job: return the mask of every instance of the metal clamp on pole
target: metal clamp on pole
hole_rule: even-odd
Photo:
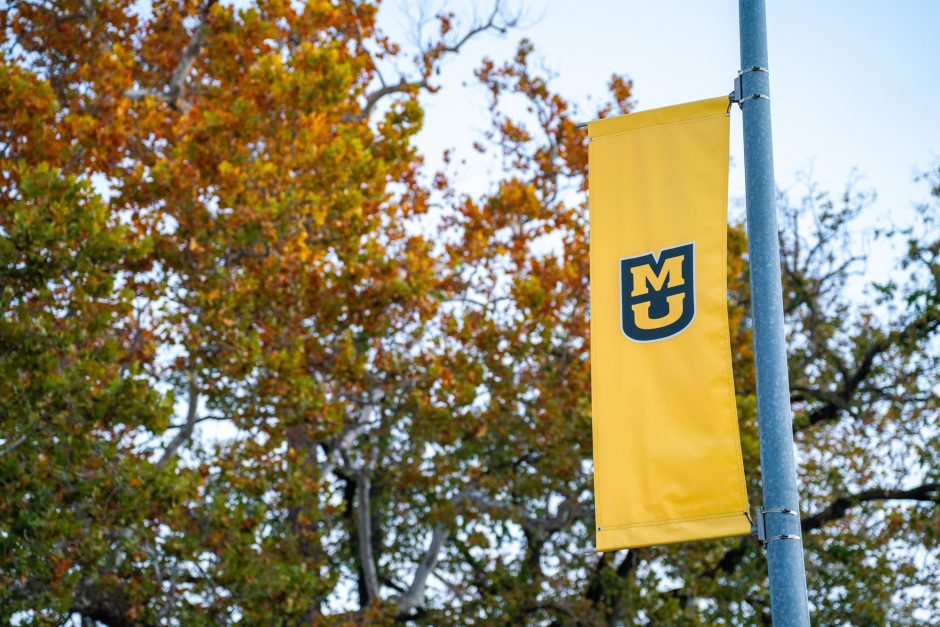
[[[734,81],[734,90],[729,95],[729,111],[732,104],[737,104],[743,109],[743,103],[749,100],[759,99],[770,100],[770,96],[763,94],[755,93],[745,96],[742,78],[747,74],[753,72],[761,72],[769,74],[769,69],[758,66],[752,66],[752,67],[739,71]]]
[[[758,512],[756,525],[753,527],[753,531],[762,547],[766,547],[769,542],[783,540],[801,540],[801,536],[796,534],[780,534],[768,537],[765,519],[765,514],[774,514],[791,515],[799,518],[798,512],[784,508],[773,508],[767,509],[760,507]]]

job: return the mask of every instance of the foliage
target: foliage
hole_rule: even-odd
[[[436,35],[411,56],[376,29],[376,4],[370,1],[259,2],[248,6],[174,0],[143,10],[136,2],[16,2],[1,11],[5,40],[0,67],[0,300],[0,620],[47,624],[79,616],[106,624],[348,623],[513,624],[751,623],[768,621],[765,561],[751,538],[592,555],[586,191],[587,145],[574,110],[534,68],[528,41],[505,65],[486,59],[477,76],[491,99],[492,129],[477,148],[502,166],[490,192],[469,194],[453,185],[458,164],[429,173],[415,145],[426,99],[444,60],[477,35],[510,29],[517,19],[500,8],[468,25],[450,13],[436,17]],[[940,324],[938,202],[926,205],[920,229],[889,236],[907,244],[904,267],[865,304],[849,297],[860,266],[844,238],[868,199],[851,192],[837,200],[812,189],[799,204],[782,197],[782,245],[795,429],[801,459],[806,547],[816,622],[827,624],[909,621],[915,608],[934,619],[940,611],[928,591],[938,577],[937,329]],[[742,228],[729,228],[729,305],[739,410],[752,505],[760,502],[746,245]],[[614,76],[602,115],[631,110],[632,82]]]

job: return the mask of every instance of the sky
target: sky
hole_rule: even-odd
[[[913,205],[927,198],[926,186],[913,183],[914,176],[940,163],[940,0],[768,0],[768,31],[775,163],[778,188],[793,188],[800,174],[809,172],[822,187],[840,193],[855,170],[863,187],[877,191],[879,201],[860,221],[860,230],[893,222],[906,225],[915,219]],[[439,83],[444,89],[426,100],[427,120],[418,141],[432,163],[444,148],[469,146],[487,126],[486,97],[471,74],[485,55],[498,61],[509,58],[521,37],[532,39],[541,62],[556,74],[551,87],[588,110],[606,95],[606,83],[614,72],[632,77],[637,111],[727,94],[740,67],[737,2],[730,0],[532,0],[515,2],[526,14],[524,25],[504,37],[488,36],[477,40],[460,55],[445,64]],[[381,27],[398,39],[411,34],[416,0],[386,0],[378,18]],[[730,198],[743,198],[743,154],[740,111],[735,107],[732,117]],[[494,179],[478,156],[466,149],[464,189],[483,191]],[[460,16],[487,12],[490,0],[452,0],[445,5]]]

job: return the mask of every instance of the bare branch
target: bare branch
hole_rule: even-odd
[[[371,522],[370,491],[371,483],[367,471],[363,470],[358,473],[356,478],[358,531],[358,541],[361,567],[365,586],[367,603],[371,605],[379,599],[379,585],[376,567],[372,549],[372,537]]]
[[[443,523],[439,523],[434,527],[429,545],[416,570],[410,586],[397,600],[397,611],[403,615],[408,614],[417,608],[423,606],[427,584],[427,579],[434,569],[439,559],[440,552],[449,535],[447,527]]]
[[[791,393],[791,399],[794,401],[801,401],[810,399],[814,399],[825,403],[832,406],[836,410],[842,410],[846,411],[850,410],[850,406],[846,401],[841,394],[811,387],[796,385],[791,385],[790,389]]]
[[[25,434],[11,442],[0,451],[0,456],[4,456],[10,453],[22,444],[27,440],[27,435]]]
[[[389,85],[384,85],[374,91],[369,93],[366,97],[366,101],[361,111],[357,116],[353,116],[351,119],[357,121],[362,121],[368,119],[379,101],[386,96],[397,93],[407,93],[422,88],[427,88],[428,84],[427,80],[413,81],[409,82],[402,78],[397,84]]]
[[[168,445],[160,459],[157,463],[158,466],[163,466],[176,455],[178,449],[191,437],[197,421],[199,394],[195,373],[191,372],[189,379],[189,404],[186,419],[180,430]]]
[[[558,507],[555,515],[551,516],[536,517],[526,514],[522,508],[512,503],[496,500],[489,497],[477,490],[465,490],[462,497],[485,509],[510,512],[514,519],[525,529],[531,533],[539,540],[545,540],[554,533],[562,529],[575,519],[592,516],[592,508],[579,502],[572,498],[566,499]]]
[[[359,115],[346,117],[348,121],[363,121],[369,118],[377,105],[384,97],[398,93],[412,93],[420,89],[434,90],[429,83],[429,78],[437,69],[441,59],[447,55],[459,53],[466,44],[483,33],[490,32],[504,34],[519,24],[521,18],[517,15],[508,16],[504,14],[502,3],[497,1],[487,19],[472,26],[461,36],[450,42],[446,41],[446,34],[437,43],[419,44],[421,66],[419,78],[407,78],[402,76],[396,84],[387,84],[379,69],[375,68],[381,86],[365,95],[365,101]]]
[[[340,464],[347,466],[346,471],[352,473],[362,470],[371,471],[370,465],[374,465],[378,449],[373,449],[372,459],[360,461],[359,465],[353,465],[343,460],[348,460],[352,445],[356,439],[376,425],[376,416],[379,412],[378,402],[383,398],[384,394],[380,389],[373,389],[369,394],[367,400],[360,410],[358,420],[343,433],[327,442],[321,444],[327,455],[327,459],[321,467],[320,477],[326,477]]]
[[[442,41],[437,48],[431,50],[441,53],[456,53],[473,38],[482,33],[489,31],[493,31],[500,34],[504,34],[517,25],[520,17],[516,16],[505,18],[500,21],[502,14],[501,2],[495,2],[492,10],[487,20],[472,27],[461,37],[454,43],[448,45]]]
[[[186,79],[201,50],[207,26],[207,20],[209,11],[216,0],[206,0],[200,11],[200,20],[189,43],[184,49],[179,62],[170,79],[167,96],[170,103],[175,106],[183,91]]]
[[[217,0],[206,0],[199,12],[199,21],[189,42],[183,50],[180,59],[171,76],[164,92],[152,89],[140,88],[132,88],[125,91],[124,96],[133,101],[138,101],[148,97],[153,97],[167,102],[174,107],[178,107],[184,95],[186,79],[201,51],[207,29],[208,13]]]
[[[325,477],[331,473],[341,462],[342,455],[347,452],[352,443],[361,435],[367,431],[371,425],[367,422],[363,422],[354,426],[341,435],[335,443],[329,445],[323,444],[324,448],[327,452],[327,458],[325,462],[321,467],[320,477]]]
[[[798,431],[835,419],[841,412],[849,407],[855,395],[861,388],[862,384],[872,372],[876,359],[894,346],[902,346],[931,337],[940,327],[940,320],[934,319],[929,312],[927,316],[920,316],[902,329],[881,340],[872,343],[861,357],[856,369],[843,379],[841,389],[834,394],[829,394],[830,398],[803,418],[795,427]],[[799,391],[808,392],[805,388],[794,388]],[[821,398],[822,391],[816,395]]]

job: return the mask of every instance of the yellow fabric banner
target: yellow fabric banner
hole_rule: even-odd
[[[733,386],[727,306],[727,205],[729,142],[728,97],[718,98],[600,120],[589,124],[592,407],[597,550],[603,551],[750,533],[748,508]]]

